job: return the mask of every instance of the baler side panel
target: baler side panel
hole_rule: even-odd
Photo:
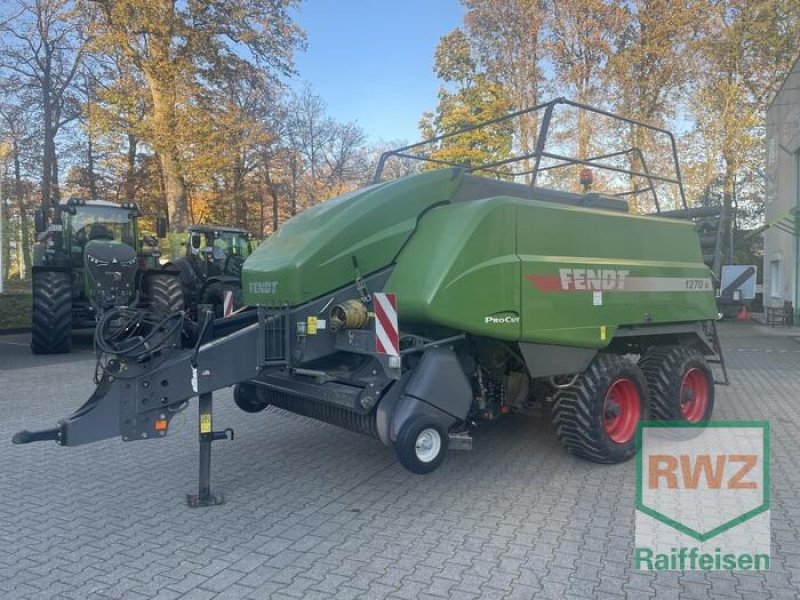
[[[386,287],[387,291],[397,293],[401,329],[412,324],[442,326],[477,335],[509,340],[519,340],[520,280],[520,261],[516,254],[516,203],[510,199],[487,199],[443,206],[430,211],[422,218],[413,236],[400,254]]]
[[[704,320],[716,318],[716,309],[709,270],[703,263],[696,231],[692,224],[678,221],[569,207],[561,207],[536,201],[520,204],[517,225],[518,250],[522,263],[522,341],[601,348],[609,344],[618,326]]]

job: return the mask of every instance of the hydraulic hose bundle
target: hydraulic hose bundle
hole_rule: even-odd
[[[184,313],[175,312],[164,315],[139,308],[125,307],[116,307],[103,313],[96,327],[94,337],[94,347],[97,358],[95,381],[99,382],[101,373],[106,373],[118,378],[122,378],[119,371],[120,359],[124,359],[128,362],[142,362],[179,346],[181,333],[184,327]]]

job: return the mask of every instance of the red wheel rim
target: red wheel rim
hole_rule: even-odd
[[[620,378],[613,382],[609,388],[603,403],[602,414],[604,428],[610,439],[617,443],[622,444],[632,440],[641,415],[641,400],[639,390],[634,382],[625,378]]]
[[[690,368],[684,375],[681,386],[680,393],[680,408],[682,417],[689,422],[698,422],[703,420],[707,409],[709,397],[709,384],[705,372],[699,368]]]

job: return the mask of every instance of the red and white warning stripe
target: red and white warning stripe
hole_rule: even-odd
[[[384,293],[373,293],[374,305],[376,336],[376,351],[380,353],[399,356],[399,333],[396,304],[396,295]]]
[[[223,313],[223,317],[227,317],[231,315],[234,309],[233,292],[229,290],[224,292]]]

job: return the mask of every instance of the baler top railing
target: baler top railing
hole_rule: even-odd
[[[382,182],[387,161],[392,158],[408,159],[436,165],[458,167],[469,171],[503,178],[528,176],[530,185],[535,186],[541,173],[575,165],[581,165],[617,174],[627,175],[631,180],[640,179],[647,181],[647,186],[640,188],[634,184],[633,189],[612,193],[617,196],[626,196],[648,193],[652,196],[655,210],[660,215],[662,208],[657,189],[659,184],[673,185],[677,188],[680,205],[683,210],[688,209],[678,158],[676,141],[673,134],[666,129],[563,98],[559,98],[535,106],[383,153],[378,162],[373,180],[375,184]],[[547,145],[552,132],[553,110],[562,105],[644,129],[661,136],[667,136],[674,173],[670,175],[655,173],[649,168],[643,150],[636,146],[585,158],[553,151]],[[425,152],[443,142],[474,131],[516,119],[524,115],[543,111],[534,151],[515,153],[509,157],[480,164],[459,163],[431,156]],[[640,168],[626,167],[610,164],[607,159],[634,155],[639,164]],[[520,163],[527,165],[523,170],[509,170],[508,167]],[[545,158],[557,163],[548,165],[542,164]],[[527,167],[528,162],[533,161],[533,167]]]

